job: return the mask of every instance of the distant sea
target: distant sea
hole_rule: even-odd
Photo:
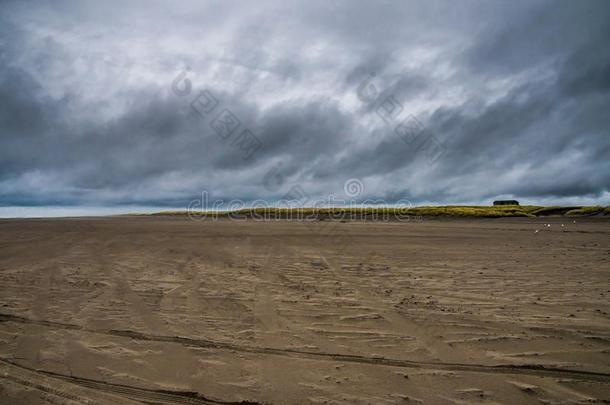
[[[105,216],[125,214],[142,214],[153,213],[163,211],[184,211],[185,207],[176,208],[168,207],[132,206],[99,207],[89,206],[42,206],[10,207],[0,207],[0,218],[39,218],[62,217],[77,217],[100,216]]]

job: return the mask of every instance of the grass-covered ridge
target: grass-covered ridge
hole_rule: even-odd
[[[566,215],[571,216],[593,215],[599,214],[604,212],[604,207],[600,206],[585,206],[587,207],[582,207],[570,210],[566,212]]]
[[[610,215],[610,207],[594,206],[573,206],[569,207],[555,206],[550,207],[509,205],[505,206],[425,206],[408,208],[382,207],[357,207],[311,208],[247,208],[231,211],[170,211],[160,212],[152,215],[179,216],[189,216],[193,218],[233,218],[240,219],[245,218],[260,219],[331,220],[384,220],[401,219],[405,220],[422,217],[478,218],[526,217],[552,216],[573,216]]]

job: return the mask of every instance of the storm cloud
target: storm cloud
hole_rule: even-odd
[[[610,5],[604,0],[583,2],[563,1],[489,2],[485,1],[377,2],[352,1],[172,2],[142,1],[118,2],[48,2],[4,1],[0,7],[0,206],[129,205],[183,207],[204,190],[216,199],[278,200],[297,185],[313,200],[344,195],[344,182],[357,177],[365,187],[359,199],[409,200],[416,204],[488,203],[495,198],[516,198],[527,203],[597,203],[607,205],[610,194]],[[228,114],[238,125],[224,132],[221,122]]]

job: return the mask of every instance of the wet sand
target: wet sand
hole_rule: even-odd
[[[601,218],[564,219],[428,220],[408,223],[203,221],[164,217],[118,217],[32,220],[0,220],[0,403],[230,403],[242,401],[278,404],[410,404],[414,403],[439,404],[585,404],[610,402],[610,220]]]

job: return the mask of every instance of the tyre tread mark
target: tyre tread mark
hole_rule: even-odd
[[[239,345],[232,343],[178,336],[169,336],[148,334],[130,330],[105,330],[88,328],[78,325],[45,320],[35,320],[15,315],[0,313],[0,322],[13,322],[39,325],[59,329],[78,330],[91,333],[130,338],[134,340],[173,343],[197,347],[236,351],[250,353],[274,355],[289,357],[296,357],[317,360],[328,360],[396,367],[484,373],[513,374],[526,374],[538,376],[564,377],[605,382],[610,382],[610,373],[566,369],[527,364],[523,365],[491,365],[460,363],[436,362],[427,362],[376,357],[332,353],[305,351],[296,349],[263,347]]]

